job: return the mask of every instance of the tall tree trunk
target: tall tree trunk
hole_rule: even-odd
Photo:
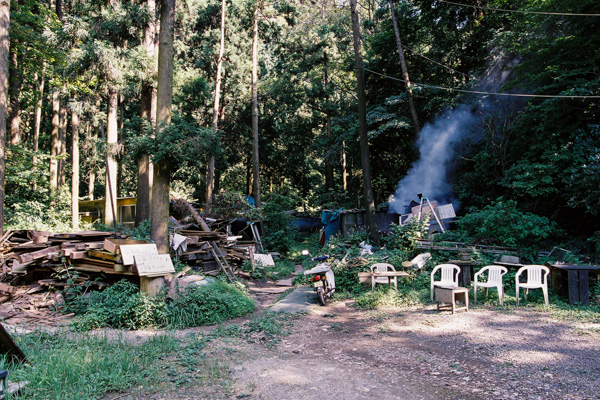
[[[362,58],[360,35],[360,29],[357,5],[357,0],[350,0],[355,57],[357,86],[358,112],[360,136],[361,158],[363,175],[364,195],[364,199],[366,211],[366,220],[368,230],[376,245],[379,244],[375,213],[375,208],[371,177],[369,153],[369,146],[367,132],[366,105],[364,74],[364,70]]]
[[[35,94],[35,112],[33,132],[33,151],[37,153],[39,146],[39,141],[41,122],[43,101],[43,97],[45,81],[44,72],[45,68],[45,64],[43,64],[39,77],[36,72],[36,77],[34,80],[39,83]],[[35,164],[35,158],[34,161]]]
[[[323,83],[325,94],[326,122],[326,132],[328,141],[332,141],[331,115],[329,105],[329,82],[328,59],[328,55],[326,51],[324,51],[323,66]],[[328,193],[328,197],[331,195],[330,190],[334,190],[334,169],[332,161],[326,150],[326,154],[324,155],[325,163],[325,187]],[[322,22],[322,26],[326,27],[325,11],[326,1],[322,0],[322,7],[321,12]]]
[[[43,99],[44,85],[45,81],[44,76],[45,65],[43,62],[41,71],[38,77],[37,71],[34,78],[34,82],[39,82],[35,92],[34,100],[35,104],[34,115],[34,121],[32,137],[32,149],[34,154],[32,160],[33,168],[36,168],[37,158],[35,153],[39,150],[39,141],[41,122]],[[34,180],[32,183],[33,190],[36,191],[37,189],[37,181]]]
[[[59,132],[60,150],[59,154],[60,158],[58,161],[58,189],[62,188],[65,184],[66,180],[66,158],[67,148],[66,144],[67,130],[67,98],[64,86],[60,96],[59,127]]]
[[[59,89],[57,87],[52,93],[52,119],[51,142],[51,146],[50,153],[51,157],[50,162],[50,192],[53,197],[56,193],[58,186],[59,164],[57,156],[60,154],[61,147],[60,138],[60,115],[59,117],[60,109],[60,100]]]
[[[146,220],[150,220],[151,214],[151,199],[153,172],[152,165],[149,155],[145,154],[140,157],[137,162],[138,168],[137,202],[136,209],[136,226]],[[140,115],[143,121],[154,126],[156,121],[156,100],[155,91],[150,79],[145,79],[142,83],[141,88]],[[155,44],[156,22],[154,19],[156,11],[156,4],[155,0],[147,0],[146,4],[152,17],[148,24],[144,30],[144,47],[148,56],[153,59],[155,52]],[[155,71],[154,65],[149,72],[148,70],[148,75],[153,75]]]
[[[117,174],[116,147],[118,139],[118,90],[111,85],[108,90],[108,104],[107,127],[106,172],[105,197],[104,218],[104,224],[108,226],[117,223]]]
[[[394,28],[397,45],[403,77],[406,86],[407,94],[411,116],[413,123],[414,128],[418,138],[421,128],[413,97],[413,93],[405,60],[404,54],[394,8],[394,0],[388,0],[392,19]]]
[[[172,88],[173,83],[174,25],[175,0],[161,0],[160,31],[159,38],[158,71],[157,116],[157,124],[158,130],[162,130],[165,126],[170,124],[171,120]],[[168,230],[169,210],[169,195],[171,168],[168,160],[160,160],[154,167],[154,181],[152,191],[151,237],[156,244],[160,254],[169,254]]]
[[[251,195],[252,181],[252,164],[250,159],[248,157],[248,159],[245,164],[246,166],[246,188],[245,193],[247,196]]]
[[[89,176],[88,183],[88,196],[89,200],[94,200],[95,196],[94,194],[95,190],[96,172],[95,165],[96,164],[92,163],[88,172]],[[92,148],[92,159],[95,160],[96,158],[96,144],[98,140],[98,131],[95,129],[93,129],[92,138],[93,147]],[[89,129],[89,124],[88,127]]]
[[[72,198],[71,204],[72,212],[72,229],[75,231],[79,230],[79,196],[80,172],[79,141],[79,127],[80,125],[79,116],[75,110],[71,110],[72,141],[72,188],[71,186]]]
[[[56,13],[59,20],[62,21],[63,19],[63,1],[61,0],[54,0],[56,1],[55,6],[56,4]]]
[[[347,168],[346,149],[346,145],[345,141],[346,140],[342,141],[342,179],[343,191],[346,192],[347,190],[347,185],[348,175]]]
[[[20,107],[20,95],[22,83],[22,74],[18,67],[19,67],[19,60],[16,51],[12,50],[11,49],[9,57],[10,62],[9,71],[9,89],[10,107],[9,112],[11,145],[18,145],[21,141],[21,135],[20,126],[21,122]]]
[[[258,31],[259,5],[257,4],[254,15],[253,30],[252,55],[252,87],[251,91],[252,101],[252,121],[253,143],[252,152],[253,150],[253,193],[255,200],[255,206],[260,209],[261,205],[260,193],[259,150],[258,109],[258,97],[257,93],[258,79]]]
[[[213,113],[213,119],[212,124],[213,134],[216,136],[218,129],[219,114],[222,73],[221,74],[225,42],[225,26],[226,4],[225,0],[222,0],[220,43],[219,55],[217,63],[216,79],[214,96]],[[215,155],[211,154],[209,159],[208,168],[206,188],[206,208],[207,212],[211,212],[214,185],[215,167]]]
[[[9,45],[10,0],[0,1],[0,234],[4,232],[4,211],[5,189],[5,160],[6,126],[6,122],[8,103],[8,89],[9,67],[8,61]]]

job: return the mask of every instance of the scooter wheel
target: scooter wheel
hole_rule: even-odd
[[[319,301],[322,306],[324,306],[326,305],[326,301],[325,292],[324,290],[320,290],[319,292],[318,290],[318,295]]]

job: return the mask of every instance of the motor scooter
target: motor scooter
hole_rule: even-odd
[[[309,270],[304,271],[304,275],[312,275],[311,280],[312,284],[315,289],[318,298],[321,305],[325,306],[328,299],[330,299],[335,291],[335,277],[330,265],[324,262],[330,256],[324,255],[316,257],[312,257],[311,260],[319,262],[316,266]],[[302,255],[311,255],[307,250],[303,250]]]

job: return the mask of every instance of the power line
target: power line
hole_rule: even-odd
[[[513,97],[542,98],[560,98],[583,99],[600,99],[600,96],[592,95],[587,96],[575,95],[547,95],[525,94],[499,93],[470,90],[451,88],[434,85],[424,84],[410,81],[411,85],[429,88],[438,89],[454,92],[469,93],[473,94],[502,96]],[[393,77],[376,72],[367,68],[363,69],[377,75],[390,79],[406,83],[406,81],[402,79]]]
[[[502,12],[522,13],[529,14],[545,15],[562,16],[573,16],[596,17],[600,17],[600,14],[578,13],[571,13],[549,12],[538,11],[524,10],[514,10],[480,6],[467,4],[463,4],[451,1],[445,0],[437,0],[440,2],[453,5],[464,7],[468,7],[477,9],[493,11]]]
[[[454,69],[446,65],[432,59],[412,49],[405,46],[404,47],[404,48],[412,53],[417,55],[431,62],[449,70],[460,74],[468,78],[470,78],[470,76],[460,71]]]

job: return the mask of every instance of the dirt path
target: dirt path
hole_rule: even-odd
[[[415,308],[399,308],[368,312],[356,310],[350,300],[317,307],[295,320],[292,333],[272,348],[265,347],[259,338],[237,337],[219,337],[209,342],[203,353],[205,361],[195,372],[199,383],[173,386],[150,394],[142,387],[132,393],[107,398],[156,400],[179,399],[261,399],[265,400],[306,399],[408,399],[527,400],[600,399],[600,324],[560,321],[550,313],[527,307],[510,307],[496,310],[489,307],[471,308],[470,312],[437,312],[433,305]],[[201,327],[185,330],[135,331],[97,330],[94,334],[124,337],[139,343],[154,335],[168,334],[183,339],[190,335],[212,332],[216,327]],[[244,326],[251,318],[259,316],[271,304],[277,300],[278,295],[257,296],[258,309],[253,315],[228,322]]]
[[[357,312],[348,301],[316,309],[296,322],[293,333],[282,341],[275,350],[253,357],[251,349],[246,354],[247,360],[235,366],[233,375],[235,398],[268,399],[362,399],[367,398],[390,399],[600,399],[600,325],[581,325],[557,321],[548,314],[524,308],[503,312],[485,309],[477,309],[453,315],[428,309],[398,309],[374,312]]]

